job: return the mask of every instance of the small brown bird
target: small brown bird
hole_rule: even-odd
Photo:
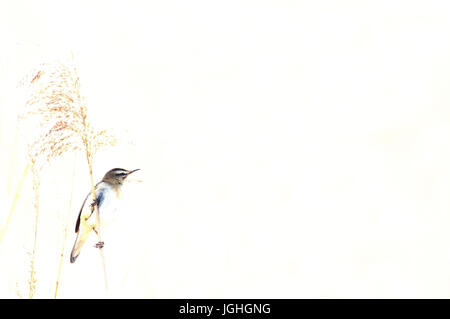
[[[79,213],[75,228],[75,232],[77,235],[70,257],[70,262],[74,263],[80,253],[81,249],[88,238],[93,229],[97,234],[97,220],[95,212],[95,203],[97,205],[102,226],[104,225],[104,219],[113,216],[119,203],[117,201],[121,199],[121,189],[126,178],[131,174],[139,170],[140,169],[131,170],[131,171],[119,168],[114,168],[107,172],[99,183],[95,185],[96,200],[87,204],[92,197],[91,192],[86,196]],[[103,247],[103,243],[99,242],[96,247]]]

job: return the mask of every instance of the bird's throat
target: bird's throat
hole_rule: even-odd
[[[115,192],[117,198],[120,199],[121,199],[122,194],[121,189],[121,187],[119,186],[115,186],[117,187],[113,187],[113,191]]]

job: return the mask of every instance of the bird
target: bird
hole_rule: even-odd
[[[95,185],[96,200],[94,202],[92,195],[92,191],[88,194],[83,202],[75,226],[76,239],[70,256],[70,262],[74,263],[79,255],[82,248],[93,229],[96,234],[98,231],[97,219],[95,211],[95,206],[97,205],[102,228],[105,224],[104,221],[105,219],[110,221],[117,210],[118,202],[121,198],[121,193],[124,182],[129,175],[141,169],[128,170],[120,168],[113,168],[106,173],[100,182]],[[101,249],[104,244],[103,242],[99,242],[94,246]]]

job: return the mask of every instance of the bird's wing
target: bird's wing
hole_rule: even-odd
[[[88,198],[89,197],[91,196],[91,192],[89,192],[84,201],[83,202],[83,203],[80,209],[76,223],[75,229],[75,233],[78,233],[80,225],[80,221],[82,212],[86,202]]]
[[[81,219],[82,214],[83,216],[83,212],[85,209],[85,205],[88,200],[88,198],[92,197],[92,192],[89,192],[82,204],[76,223],[75,228],[75,233],[78,233],[80,225]],[[102,188],[98,188],[98,187],[100,183],[96,185],[96,201],[99,208],[104,198],[104,194],[103,193],[104,189]],[[94,211],[94,201],[93,203],[92,199],[87,212],[85,210],[85,215],[89,215],[85,217],[85,219],[89,219],[89,218],[92,214]]]

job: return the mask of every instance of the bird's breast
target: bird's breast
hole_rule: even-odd
[[[111,187],[106,186],[102,191],[103,197],[102,201],[99,207],[99,211],[102,227],[107,225],[114,221],[117,217],[117,213],[119,209],[120,203],[120,197],[119,199],[120,194]]]

